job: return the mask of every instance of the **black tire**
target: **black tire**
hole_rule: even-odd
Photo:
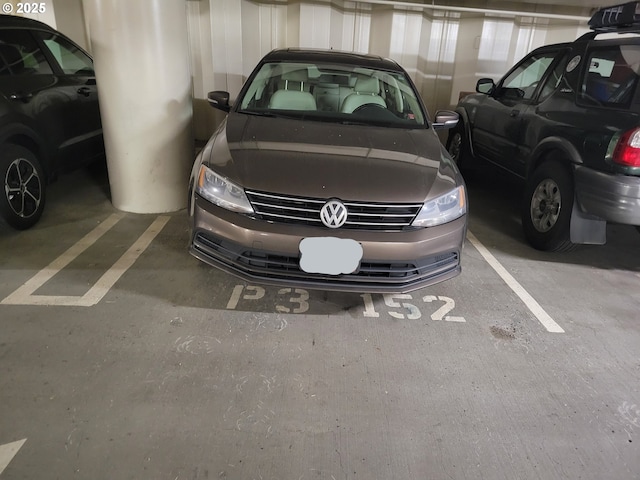
[[[45,206],[45,178],[43,170],[36,156],[29,150],[21,146],[8,144],[1,146],[0,161],[0,178],[2,182],[2,191],[0,197],[0,215],[7,224],[17,229],[23,230],[31,227],[37,223],[41,216]]]
[[[463,168],[469,155],[469,146],[462,121],[460,120],[457,126],[450,130],[447,140],[446,147],[451,157],[459,168]]]
[[[574,197],[574,188],[572,176],[568,168],[558,162],[548,161],[539,166],[527,181],[522,209],[522,222],[525,236],[528,242],[538,250],[559,252],[573,250],[577,246],[570,241],[570,226]]]

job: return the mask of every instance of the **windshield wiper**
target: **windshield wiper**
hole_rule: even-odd
[[[375,125],[370,122],[354,120],[339,120],[335,123],[339,123],[343,125],[348,125],[367,126],[377,126]]]
[[[271,110],[265,111],[245,110],[241,110],[238,112],[250,115],[271,118],[284,118],[289,119],[304,120],[306,119],[304,115],[286,113],[280,110],[276,111]]]
[[[255,116],[270,117],[275,117],[280,116],[271,112],[265,111],[258,111],[244,110],[240,110],[239,113],[241,113]]]

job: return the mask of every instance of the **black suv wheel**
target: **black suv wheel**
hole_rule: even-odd
[[[465,135],[464,126],[460,120],[458,124],[453,130],[450,131],[447,140],[446,147],[451,157],[459,168],[463,166],[465,158],[467,157],[469,149]]]
[[[525,235],[530,244],[536,249],[548,251],[567,251],[572,249],[576,246],[570,241],[570,225],[574,196],[573,180],[568,169],[561,164],[548,161],[539,166],[527,181],[522,211],[522,221]]]
[[[0,157],[0,175],[3,187],[0,199],[0,213],[5,222],[17,229],[26,229],[31,227],[39,220],[45,205],[45,187],[43,170],[36,156],[26,148],[15,145],[3,145]]]

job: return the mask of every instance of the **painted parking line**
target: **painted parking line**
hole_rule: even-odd
[[[523,302],[532,313],[549,332],[556,333],[564,333],[564,329],[554,321],[540,305],[487,249],[470,231],[467,231],[467,238],[486,261]]]
[[[3,445],[0,445],[0,474],[2,473],[12,460],[27,440],[25,437],[25,439]]]
[[[83,296],[68,296],[34,295],[36,291],[63,269],[98,240],[123,218],[124,214],[113,214],[98,226],[11,294],[0,302],[0,304],[11,305],[79,306],[89,307],[97,304],[146,249],[171,218],[167,216],[159,216],[137,240],[98,280]]]

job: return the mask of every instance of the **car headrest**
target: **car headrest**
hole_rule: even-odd
[[[358,77],[355,84],[354,90],[358,93],[367,93],[378,94],[380,91],[379,81],[378,78],[372,77]]]

